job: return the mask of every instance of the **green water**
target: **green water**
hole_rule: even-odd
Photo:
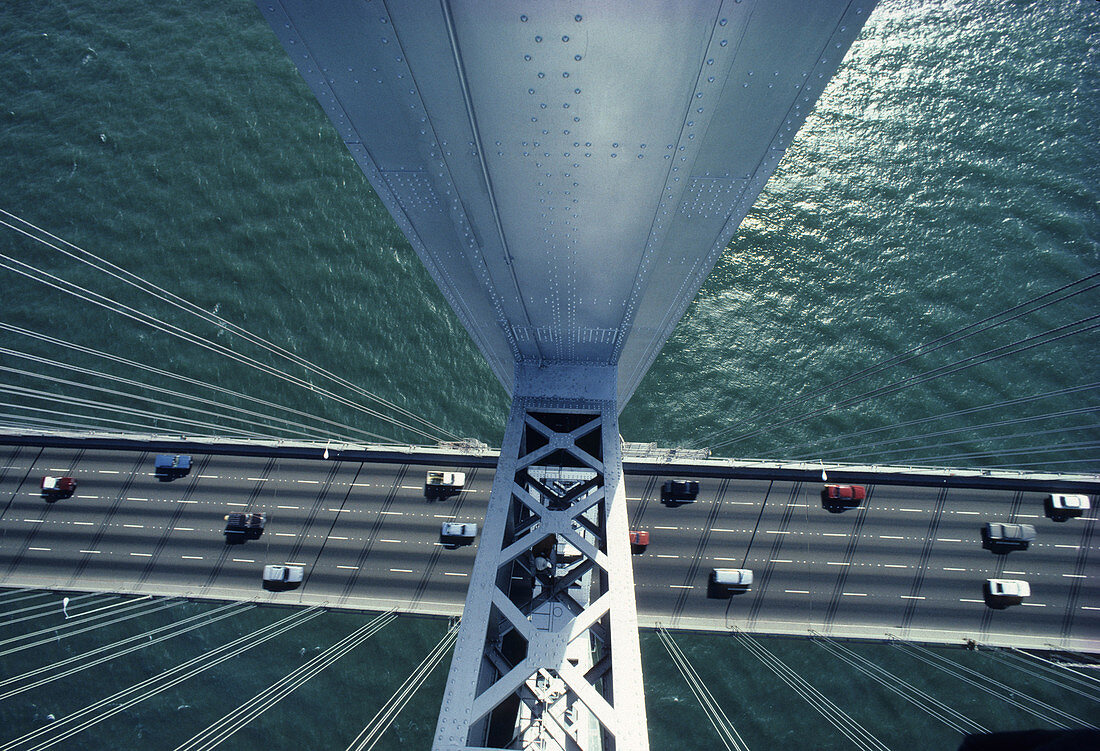
[[[734,437],[1097,314],[1095,289],[779,413],[775,406],[1100,269],[1100,3],[890,2],[879,6],[754,209],[621,417],[625,439],[713,447],[717,430]],[[508,401],[253,5],[237,2],[7,2],[0,5],[0,206],[231,320],[454,432],[498,443]],[[805,445],[825,437],[1091,383],[1099,373],[1095,333],[1084,333],[724,445],[717,453],[740,456],[806,456],[903,462],[955,456],[935,463],[1097,470],[1095,411],[858,449],[867,442],[1098,406],[1094,389],[848,441]],[[404,441],[415,437],[316,395],[104,311],[86,301],[0,270],[0,321],[107,351]],[[240,748],[325,747],[347,743],[443,631],[443,623],[402,619],[294,696],[300,711],[283,706],[232,741]],[[69,742],[73,748],[171,748],[292,667],[297,649],[327,645],[362,622],[362,616],[332,615],[286,640],[271,660],[243,660]],[[753,748],[798,748],[809,731],[820,749],[847,743],[780,684],[738,658],[727,637],[683,637],[685,648],[729,708],[754,700],[734,718]],[[643,638],[654,748],[714,748],[698,709],[653,637]],[[0,253],[184,326],[181,313],[1,227]],[[846,706],[893,747],[952,748],[958,736],[900,723],[885,697]],[[130,663],[76,691],[42,691],[33,709],[0,707],[32,726],[41,708],[58,713],[144,675],[145,665]],[[0,346],[171,388],[175,383],[0,331]],[[441,675],[406,712],[388,747],[424,747],[442,688]],[[155,407],[2,370],[0,384]],[[192,329],[265,362],[271,357],[214,329],[187,322]],[[824,659],[811,644],[780,642],[795,665]],[[988,701],[989,727],[1011,728],[1014,716]],[[4,403],[45,408],[51,405],[4,393]],[[2,367],[47,372],[5,354]],[[935,690],[948,701],[960,688],[942,680]],[[213,627],[200,638],[219,644],[229,633]],[[185,655],[172,649],[160,655],[168,666]],[[109,386],[106,382],[59,372],[49,374]],[[154,428],[182,429],[162,416]],[[3,413],[42,416],[4,406]]]

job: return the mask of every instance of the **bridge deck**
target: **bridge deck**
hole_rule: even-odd
[[[1096,577],[1095,515],[1059,524],[1043,517],[1041,492],[871,485],[864,508],[835,514],[821,508],[820,483],[706,478],[697,503],[674,508],[659,503],[660,475],[627,475],[630,527],[650,530],[653,540],[645,553],[634,557],[638,611],[642,624],[719,631],[734,625],[752,632],[802,634],[817,632],[865,638],[897,637],[955,644],[971,637],[985,644],[1100,650],[1100,577]],[[490,468],[468,468],[467,489],[448,501],[428,502],[423,495],[423,465],[197,455],[190,476],[163,484],[152,476],[152,452],[4,446],[0,458],[0,586],[109,591],[369,609],[397,606],[401,611],[445,615],[460,613],[476,546],[448,550],[437,543],[442,520],[481,520],[493,478]],[[980,548],[979,529],[983,521],[1011,519],[1036,525],[1039,538],[1030,550],[998,556]],[[998,575],[1029,580],[1034,594],[1026,604],[995,612],[982,602],[982,581]],[[750,592],[727,600],[706,598],[706,577],[713,566],[754,568],[757,580]],[[239,545],[224,544],[222,515],[247,508],[267,511],[270,519],[262,538]],[[298,591],[279,593],[263,592],[259,579],[264,563],[304,563],[308,578]],[[80,482],[75,497],[46,504],[37,491],[42,475],[71,470]]]

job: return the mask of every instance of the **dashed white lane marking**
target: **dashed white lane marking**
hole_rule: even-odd
[[[947,571],[964,572],[968,570],[966,568],[948,567],[943,567],[943,571]]]
[[[961,515],[979,515],[980,512],[972,511],[955,511],[954,513]]]
[[[790,559],[773,559],[769,562],[774,563],[791,563],[794,561]]]
[[[132,528],[143,529],[145,525],[133,524],[123,524],[124,528]]]
[[[1010,571],[1006,570],[1001,573],[1013,575],[1026,575],[1027,572],[1021,571]]]
[[[692,589],[695,587],[692,585],[667,585],[671,588],[688,589]]]
[[[359,570],[358,566],[339,565],[335,566],[339,569],[352,570]]]
[[[655,557],[662,558],[676,559],[680,556],[668,554],[657,554],[657,556]]]
[[[1038,515],[1034,514],[1018,514],[1016,515],[1020,518],[1030,518],[1035,519],[1042,518]]]
[[[148,553],[132,552],[129,553],[130,556],[141,557],[152,557],[152,554]]]
[[[88,495],[77,495],[76,497],[79,499],[98,499],[98,496]],[[37,495],[37,493],[31,493],[31,495]]]
[[[827,565],[848,566],[851,564],[848,562],[840,562],[826,561]]]
[[[960,539],[950,538],[936,538],[936,541],[943,542],[955,542],[953,543],[964,542]]]
[[[797,590],[787,589],[783,591],[786,593],[801,594],[810,594],[810,591],[806,590]]]
[[[102,474],[121,474],[121,472],[120,471],[108,470],[99,470],[98,472]]]
[[[740,560],[736,558],[722,557],[716,557],[712,559],[718,561],[735,561]]]
[[[390,568],[389,570],[390,572],[403,573],[411,573],[414,571],[407,569],[400,569]]]
[[[94,522],[76,521],[72,522],[74,525],[89,526],[94,526]]]
[[[180,503],[187,504],[198,504],[199,502],[200,501],[192,500],[181,500]]]
[[[884,539],[901,540],[906,538],[901,536],[885,535],[879,535],[879,539]]]
[[[293,533],[275,533],[276,536],[290,537],[294,537],[297,536]]]
[[[233,558],[232,561],[234,562],[255,563],[255,559],[247,559]]]
[[[451,519],[456,518],[456,514],[433,514],[433,518]]]
[[[1046,604],[1042,603],[1031,603],[1025,602],[1020,604],[1024,605],[1022,606],[1035,607],[1046,607]]]
[[[959,601],[962,602],[975,603],[984,604],[984,600],[971,599],[965,598],[960,598]]]
[[[28,547],[28,550],[37,551],[47,552],[51,551],[51,548],[41,547],[35,547],[31,546],[33,547]]]
[[[138,497],[127,497],[126,500],[129,501],[148,501],[148,498]]]
[[[900,598],[905,599],[920,600],[924,600],[927,598],[924,596],[899,595]]]
[[[642,497],[627,497],[628,502],[629,501],[640,501]]]
[[[672,526],[654,526],[653,529],[670,530],[678,530],[680,527]],[[732,531],[730,530],[721,530],[715,529],[714,531]]]
[[[22,521],[29,523],[43,523],[46,521],[42,519],[25,519]]]
[[[444,572],[444,575],[451,576],[458,576],[463,577],[468,576],[468,574],[460,572]]]
[[[203,560],[204,558],[203,556],[199,556],[181,555],[182,560],[183,559],[194,560]]]
[[[1069,574],[1062,574],[1063,577],[1070,578],[1088,578],[1087,575]]]
[[[329,508],[325,510],[330,512],[345,513],[351,513],[352,509]],[[382,512],[385,513],[387,512]]]
[[[328,535],[328,539],[339,540],[348,540],[349,538],[345,536]]]
[[[352,483],[351,485],[354,487],[371,487],[370,483]]]
[[[924,513],[923,509],[902,508],[898,511],[907,512],[920,513]]]
[[[782,530],[766,530],[765,533],[768,534],[790,534],[790,531]]]
[[[380,514],[385,515],[404,515],[404,512],[390,511],[381,511]]]
[[[727,503],[729,503],[733,505],[743,505],[754,506],[758,504],[756,504],[752,502],[745,502],[731,501]]]
[[[404,485],[400,486],[403,489],[419,489],[423,486],[417,485]]]
[[[101,550],[85,550],[83,549],[79,551],[80,553],[91,554],[101,554]]]
[[[299,479],[295,482],[302,484],[320,484],[320,481],[308,480]]]
[[[884,564],[883,563],[884,567],[893,568],[898,568],[903,569],[908,568],[908,566],[903,564]]]
[[[304,566],[308,565],[307,563],[303,562],[296,562],[290,561],[285,564],[286,565],[291,565]]]
[[[822,533],[822,536],[835,537],[846,537],[849,536],[845,533]]]
[[[842,596],[855,596],[864,597],[869,596],[865,593],[843,592],[842,591]]]
[[[220,479],[220,476],[210,475],[198,475],[199,478],[210,479]]]
[[[401,545],[402,541],[393,539],[379,539],[378,541],[382,543],[397,543]]]
[[[240,507],[247,507],[248,505],[247,503],[235,502],[228,502],[225,504],[229,506]]]
[[[1082,609],[1093,611],[1100,611],[1100,607],[1086,606],[1081,606],[1081,610]]]
[[[1078,550],[1081,546],[1075,545],[1056,544],[1054,547]]]
[[[176,531],[195,531],[195,528],[185,527],[174,527],[173,530]]]
[[[247,480],[252,481],[268,481],[269,478],[252,477],[248,477]]]
[[[282,505],[278,505],[277,508],[282,509],[298,510],[301,508],[298,506]]]

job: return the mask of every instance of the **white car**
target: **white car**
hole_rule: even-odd
[[[304,569],[302,566],[286,565],[265,565],[263,572],[263,580],[265,584],[276,584],[287,585],[298,584],[302,582],[304,577]]]
[[[1030,587],[1028,582],[1022,580],[1004,579],[986,579],[986,591],[989,596],[993,598],[1003,599],[1022,600],[1030,595]]]
[[[478,530],[478,525],[474,523],[450,522],[444,522],[441,526],[441,531],[440,536],[445,540],[459,540],[469,542],[476,538]]]
[[[1051,494],[1046,499],[1046,508],[1048,516],[1055,518],[1066,518],[1080,516],[1091,508],[1089,497],[1083,494]]]
[[[749,569],[713,569],[710,576],[711,582],[716,585],[725,587],[748,588],[753,582],[753,571]]]

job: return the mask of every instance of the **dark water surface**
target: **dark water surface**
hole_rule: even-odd
[[[1098,382],[1097,292],[1077,284],[1070,298],[815,397],[807,396],[852,373],[1100,270],[1100,3],[888,2],[881,4],[751,213],[621,418],[625,439],[716,448],[720,454],[1088,470],[1100,468],[1095,389],[1039,399],[1035,396]],[[509,402],[416,257],[380,204],[253,4],[234,2],[6,2],[0,5],[0,206],[457,433],[497,444]],[[96,307],[81,288],[116,298],[268,363],[268,354],[0,226],[0,253],[57,275],[75,296],[0,269],[0,322],[71,341],[407,442],[417,438],[357,411]],[[233,739],[235,748],[326,748],[348,743],[446,629],[441,621],[402,618]],[[66,742],[70,748],[172,748],[361,623],[364,615],[331,614],[285,637],[269,655],[241,657]],[[845,748],[849,743],[724,635],[682,637],[681,644],[753,748]],[[960,737],[841,667],[814,645],[781,639],[772,648],[892,747],[951,748]],[[653,748],[715,748],[716,738],[654,635],[643,643]],[[0,702],[14,734],[148,675],[152,654]],[[153,427],[194,432],[166,416],[202,416],[43,379],[40,375],[123,389],[91,374],[54,370],[5,353],[0,385],[107,401],[161,414]],[[993,729],[1039,725],[884,646],[865,650]],[[0,347],[183,391],[179,383],[0,329]],[[441,669],[379,748],[423,747],[430,737],[444,677]],[[223,623],[154,656],[165,667],[250,629]],[[937,378],[934,370],[972,364],[983,352],[1064,335],[1062,339]],[[1018,404],[840,440],[828,438],[1005,401]],[[4,404],[91,414],[7,391]],[[151,424],[145,416],[99,412],[102,425]],[[2,407],[0,420],[45,418],[45,413]],[[989,657],[954,654],[989,672]],[[29,669],[4,656],[0,673]],[[281,613],[264,609],[246,617],[274,620]],[[37,653],[30,667],[58,658]]]

